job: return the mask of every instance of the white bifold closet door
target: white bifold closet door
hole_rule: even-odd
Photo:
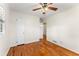
[[[24,42],[24,21],[21,19],[17,19],[16,22],[16,26],[17,24],[16,29],[16,43],[19,44],[23,44]]]

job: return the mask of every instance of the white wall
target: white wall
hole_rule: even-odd
[[[5,10],[2,12],[0,8],[0,14],[1,13],[4,13],[3,18],[5,20],[4,25],[4,32],[2,33],[0,33],[0,55],[7,55],[8,52],[10,47],[15,46],[19,44],[21,44],[25,43],[25,44],[38,41],[40,38],[41,36],[42,38],[42,33],[40,28],[40,24],[39,17],[27,14],[18,12],[19,11],[13,11],[8,9],[8,5],[6,4],[0,4],[0,7],[1,7]],[[17,24],[18,22],[18,26]],[[23,28],[24,26],[24,30]],[[17,35],[18,34],[20,35]]]
[[[6,55],[7,55],[7,53],[9,49],[10,45],[9,47],[9,37],[8,32],[9,26],[8,28],[9,24],[8,26],[9,22],[8,24],[9,16],[9,12],[8,5],[6,4],[0,3],[0,16],[2,16],[2,17],[4,21],[3,31],[4,32],[0,33],[0,55],[3,55],[1,56]],[[1,14],[2,14],[3,15],[1,15]]]
[[[79,53],[79,5],[77,6],[76,6],[66,11],[64,11],[54,15],[47,18],[46,17],[47,23],[47,30],[48,40],[52,42],[56,42],[54,41],[58,42],[55,44],[58,44],[64,47],[76,52]]]
[[[10,24],[11,22],[10,27],[11,27],[10,30],[11,30],[10,37],[10,42],[11,44],[9,45],[14,46],[20,44],[26,43],[25,44],[38,41],[39,40],[41,36],[40,25],[39,17],[27,14],[16,11],[12,11],[11,9],[10,14]]]

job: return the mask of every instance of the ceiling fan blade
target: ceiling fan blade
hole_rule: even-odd
[[[39,4],[42,6],[45,4],[41,3]]]
[[[48,9],[56,11],[58,8],[52,7],[48,7]]]
[[[42,8],[37,8],[35,9],[32,10],[35,11],[40,9]]]

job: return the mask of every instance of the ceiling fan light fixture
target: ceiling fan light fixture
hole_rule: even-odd
[[[45,9],[41,9],[42,14],[45,14],[46,13]]]
[[[42,10],[40,11],[44,14],[46,14],[46,11],[50,10],[55,11],[58,9],[59,8],[57,8],[51,5],[54,3],[40,3],[41,7],[34,9],[33,10],[33,11],[40,10]]]

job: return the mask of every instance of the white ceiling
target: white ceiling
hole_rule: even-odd
[[[58,8],[58,10],[56,11],[50,11],[45,14],[46,15],[42,14],[41,10],[35,11],[33,11],[31,10],[37,7],[39,7],[41,6],[37,3],[10,3],[8,4],[10,8],[10,10],[12,10],[17,11],[29,14],[35,15],[41,18],[47,17],[53,15],[57,13],[62,12],[71,8],[75,6],[76,5],[78,4],[72,3],[54,3],[54,6]]]

